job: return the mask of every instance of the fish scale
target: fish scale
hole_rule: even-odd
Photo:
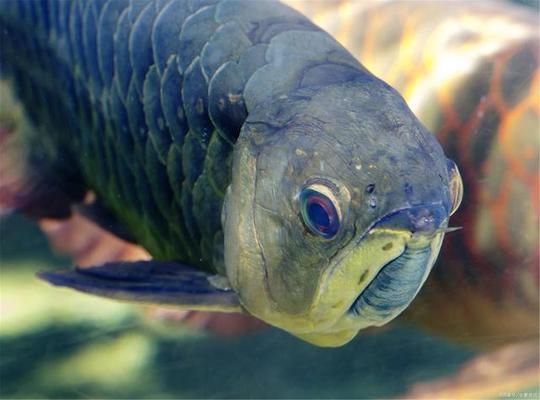
[[[33,138],[36,146],[54,149],[40,158],[56,160],[54,172],[61,181],[76,181],[83,178],[103,202],[147,249],[158,259],[180,259],[211,269],[213,254],[222,252],[219,244],[223,236],[219,222],[224,193],[230,181],[231,155],[241,126],[247,115],[244,94],[245,84],[267,61],[266,56],[271,39],[283,31],[308,31],[316,29],[308,20],[280,5],[261,3],[258,10],[246,9],[242,2],[210,1],[203,2],[161,1],[110,1],[36,2],[23,0],[2,3],[0,18],[7,45],[3,51],[8,61],[17,52],[16,61],[3,69],[13,72],[18,93],[30,110],[40,135]],[[46,75],[49,70],[59,71],[56,76]],[[62,151],[48,143],[61,143]],[[71,167],[66,171],[65,162],[68,157]],[[296,61],[299,71],[304,67]]]

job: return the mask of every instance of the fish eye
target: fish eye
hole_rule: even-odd
[[[339,210],[339,206],[337,201],[331,190],[323,185],[315,184],[304,188],[299,195],[301,214],[304,224],[312,234],[328,239],[333,238],[337,233],[339,229],[341,216]]]
[[[457,166],[453,161],[447,159],[447,164],[449,175],[449,185],[452,205],[450,215],[454,214],[460,206],[463,196],[463,184],[461,176]]]

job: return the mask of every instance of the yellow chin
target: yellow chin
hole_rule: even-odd
[[[427,277],[438,254],[444,234],[439,232],[433,237],[416,237],[408,231],[389,229],[374,229],[328,271],[324,275],[321,280],[321,286],[309,314],[309,318],[316,329],[309,332],[291,332],[306,341],[319,346],[334,347],[340,346],[352,340],[359,330],[372,326],[379,326],[396,317],[408,304],[416,294]],[[396,307],[395,312],[387,316],[376,315],[372,313],[356,315],[349,310],[358,297],[375,278],[382,268],[400,256],[407,249],[425,249],[430,253],[425,262],[417,266],[423,269],[416,291],[408,301],[400,307]]]
[[[358,333],[358,329],[346,329],[341,331],[326,333],[320,333],[302,334],[294,335],[307,342],[317,346],[324,347],[339,347],[351,341]]]
[[[320,322],[320,327],[324,337],[330,332],[347,332],[352,328],[357,331],[373,324],[362,325],[361,321],[356,321],[354,328],[349,326],[348,329],[341,328],[335,325],[346,313],[356,298],[369,284],[384,266],[403,253],[407,244],[411,238],[411,232],[406,230],[380,229],[373,229],[358,243],[340,259],[321,277],[319,290],[309,314],[312,319]],[[348,335],[344,333],[339,334],[344,337]]]

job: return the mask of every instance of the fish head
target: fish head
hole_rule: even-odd
[[[437,257],[450,216],[460,204],[462,193],[461,179],[455,164],[446,158],[438,142],[414,116],[400,95],[388,85],[368,74],[354,81],[296,92],[253,110],[244,125],[234,154],[232,183],[227,192],[223,212],[226,272],[230,283],[248,312],[309,342],[323,346],[339,346],[349,341],[363,328],[382,325],[394,318],[410,304],[426,279]]]

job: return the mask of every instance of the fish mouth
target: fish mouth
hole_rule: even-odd
[[[405,310],[419,292],[438,256],[448,221],[448,212],[441,204],[433,204],[428,206],[415,207],[397,211],[386,216],[377,223],[373,230],[394,229],[398,228],[410,232],[410,236],[404,244],[402,252],[382,266],[366,287],[361,291],[345,314],[357,320],[362,320],[364,324],[379,326],[388,322]]]
[[[395,247],[402,249],[380,266],[371,269],[376,269],[374,275],[358,294],[350,293],[351,302],[339,311],[337,318],[323,329],[313,332],[299,332],[294,334],[305,340],[320,346],[332,347],[339,346],[351,340],[362,329],[372,326],[381,326],[395,318],[408,307],[420,290],[428,276],[439,252],[444,235],[444,230],[428,237],[424,236],[418,237],[403,232],[398,236],[399,232],[395,232],[391,235],[384,231],[374,231],[371,244],[381,244],[387,242],[389,236],[397,236]],[[326,292],[329,298],[334,293],[333,300],[338,300],[340,292],[345,292],[349,289],[338,282],[333,288],[329,286]],[[362,255],[369,255],[369,253],[360,253],[346,267],[351,267],[357,259],[362,260]],[[342,282],[351,280],[346,273],[340,274]],[[323,308],[327,313],[332,311],[333,306]]]
[[[369,321],[369,325],[380,326],[393,319],[408,307],[418,293],[430,271],[442,240],[442,234],[440,238],[435,238],[427,245],[418,248],[407,246],[401,255],[383,266],[372,281],[360,293],[347,311],[348,316],[355,318],[360,318],[364,321]]]

